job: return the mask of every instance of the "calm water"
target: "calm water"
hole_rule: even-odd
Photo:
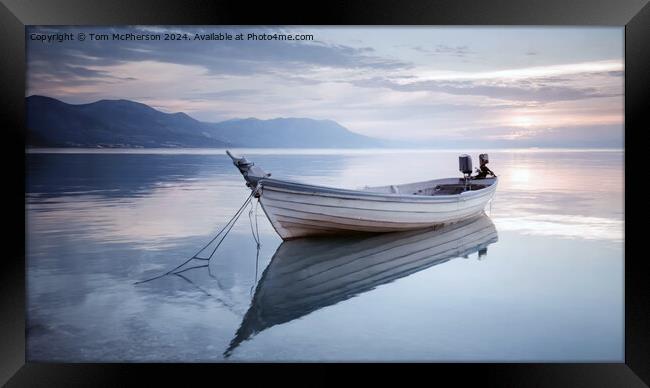
[[[249,193],[239,173],[222,151],[190,151],[183,153],[71,153],[29,154],[26,193],[27,247],[27,358],[31,361],[107,362],[138,361],[471,361],[622,361],[624,356],[623,157],[622,151],[490,151],[490,167],[501,177],[493,205],[486,207],[485,235],[474,234],[472,222],[457,231],[443,229],[430,235],[301,240],[283,244],[260,209],[257,215],[261,244],[258,256],[247,209],[210,262],[190,263],[198,268],[137,285],[136,281],[151,278],[176,266],[205,244],[228,221]],[[240,150],[275,177],[346,188],[403,183],[457,175],[457,151],[352,151],[339,153],[330,151]],[[435,254],[417,259],[402,253],[419,251],[434,248]],[[453,248],[439,249],[441,240]]]

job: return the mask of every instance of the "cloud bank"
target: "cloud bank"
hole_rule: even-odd
[[[83,103],[104,99],[131,99],[168,112],[183,111],[200,120],[211,121],[239,118],[305,117],[334,120],[354,131],[368,136],[449,146],[475,141],[506,146],[534,145],[622,147],[623,134],[623,30],[618,28],[320,28],[158,27],[48,27],[27,28],[27,95],[38,94],[54,97],[70,103]],[[311,34],[313,41],[73,41],[48,43],[29,39],[30,33],[181,33],[191,35],[215,32],[248,33]]]

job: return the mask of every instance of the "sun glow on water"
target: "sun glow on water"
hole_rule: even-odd
[[[512,171],[509,178],[510,179],[512,183],[519,184],[526,184],[530,182],[531,174],[530,170],[527,168],[519,168],[512,170]]]

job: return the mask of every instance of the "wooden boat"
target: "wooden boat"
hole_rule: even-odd
[[[324,307],[336,304],[380,286],[458,257],[465,257],[478,251],[480,255],[487,253],[487,247],[498,240],[497,230],[489,217],[483,213],[478,217],[442,227],[432,227],[421,230],[381,234],[370,234],[351,236],[315,237],[285,241],[279,246],[257,285],[251,304],[240,326],[225,355],[229,356],[238,345],[257,333],[270,327],[297,319]]]
[[[407,184],[372,187],[367,187],[360,190],[353,190],[313,185],[270,178],[271,174],[267,173],[258,166],[242,157],[235,156],[226,151],[242,174],[251,190],[256,190],[263,210],[278,234],[285,240],[300,237],[329,234],[357,232],[392,232],[418,229],[451,223],[476,216],[481,213],[496,191],[497,177],[477,180],[466,180],[466,178],[447,178]]]

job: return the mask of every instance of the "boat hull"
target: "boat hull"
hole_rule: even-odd
[[[468,191],[459,195],[413,196],[383,194],[330,188],[324,191],[322,187],[269,179],[264,179],[261,186],[260,203],[265,213],[278,234],[285,240],[309,236],[361,232],[392,232],[418,229],[449,224],[477,216],[482,213],[486,205],[492,198],[496,189],[496,181],[484,189],[475,191]]]

